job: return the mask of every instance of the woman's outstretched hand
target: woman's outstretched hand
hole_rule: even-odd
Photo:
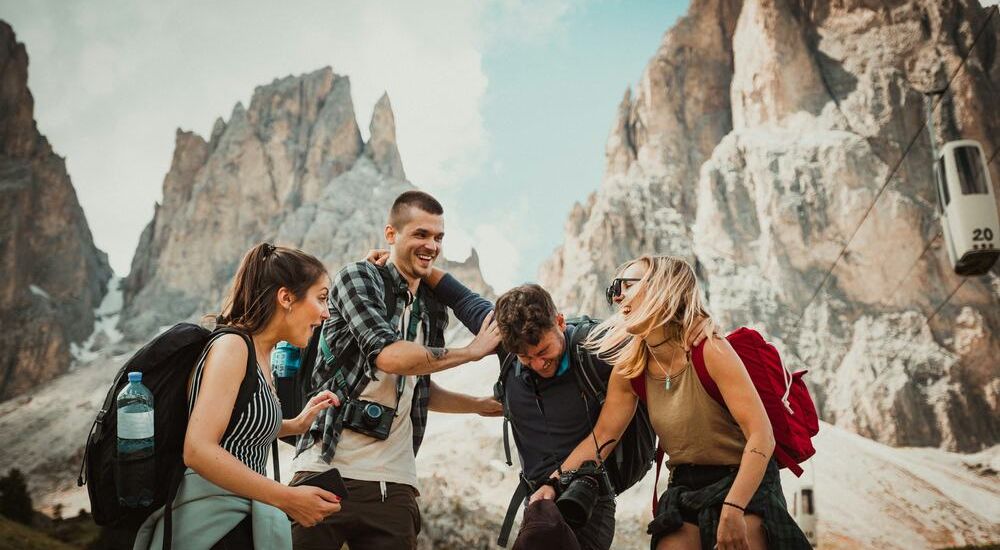
[[[297,417],[295,421],[299,433],[304,433],[312,424],[319,412],[323,410],[331,407],[340,405],[340,400],[334,393],[328,390],[324,390],[311,398]]]

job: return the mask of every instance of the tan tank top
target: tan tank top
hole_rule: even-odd
[[[745,437],[732,415],[705,391],[689,359],[682,371],[672,377],[670,389],[665,389],[665,377],[646,369],[646,386],[649,414],[653,428],[667,457],[667,467],[672,468],[681,464],[718,465],[739,465],[746,443]]]

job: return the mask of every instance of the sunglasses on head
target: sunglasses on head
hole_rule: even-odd
[[[622,293],[622,284],[626,282],[637,282],[641,280],[640,278],[623,278],[619,277],[612,280],[611,284],[606,290],[606,297],[609,305],[613,305],[615,298],[620,297]]]

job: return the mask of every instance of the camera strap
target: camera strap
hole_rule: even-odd
[[[604,466],[604,460],[601,455],[604,448],[615,441],[614,439],[608,441],[601,445],[596,438],[596,425],[592,417],[586,389],[581,379],[582,374],[578,373],[574,373],[574,377],[576,381],[586,411],[586,415],[591,428],[590,434],[595,445],[596,453],[596,459],[599,465]],[[581,365],[576,365],[577,370],[584,367]]]
[[[570,354],[571,369],[583,402],[587,418],[591,428],[590,433],[595,445],[597,462],[603,468],[604,460],[601,455],[602,449],[616,440],[612,440],[600,445],[596,437],[596,426],[591,414],[587,388],[589,385],[592,394],[599,405],[603,406],[605,399],[605,394],[593,385],[597,382],[590,380],[587,374],[582,371],[588,367],[584,364],[586,351],[583,346],[582,342],[586,335],[577,338],[580,325],[574,325],[568,339],[566,353]],[[584,322],[588,322],[590,318],[584,318]]]

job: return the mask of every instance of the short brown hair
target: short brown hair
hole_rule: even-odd
[[[411,219],[409,212],[410,208],[414,207],[433,215],[443,215],[443,208],[439,201],[429,194],[425,192],[417,190],[411,190],[400,194],[395,200],[390,210],[388,224],[398,230],[405,226]]]
[[[528,347],[537,345],[545,333],[556,326],[558,312],[551,295],[538,284],[524,284],[508,291],[499,297],[496,303],[495,315],[504,348],[511,353],[521,353]]]

